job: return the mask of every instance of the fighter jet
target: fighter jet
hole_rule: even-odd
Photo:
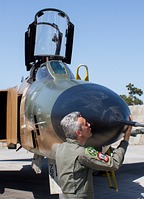
[[[108,88],[88,81],[88,73],[83,81],[77,73],[76,77],[72,72],[69,66],[71,63],[74,34],[74,26],[70,20],[69,16],[64,12],[58,9],[48,8],[37,12],[32,23],[28,27],[27,31],[25,33],[25,62],[26,70],[29,71],[29,76],[24,79],[19,89],[17,87],[7,90],[0,91],[1,120],[0,125],[0,139],[7,142],[8,148],[17,148],[17,144],[29,151],[40,157],[47,157],[51,159],[55,159],[55,150],[57,145],[65,141],[65,136],[60,124],[61,119],[67,114],[73,111],[79,111],[87,120],[91,125],[92,132],[93,136],[88,141],[85,145],[90,145],[94,147],[100,147],[110,145],[122,137],[128,125],[137,126],[144,126],[136,122],[129,121],[130,109],[123,99],[117,94]]]

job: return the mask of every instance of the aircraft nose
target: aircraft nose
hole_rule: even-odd
[[[117,139],[123,126],[118,122],[121,120],[125,119],[125,120],[129,118],[130,111],[127,105],[121,97],[114,92],[107,88],[103,86],[96,84],[88,83],[77,85],[64,91],[57,99],[53,107],[51,116],[52,122],[55,132],[57,132],[60,137],[64,138],[64,134],[60,126],[60,122],[63,117],[69,113],[75,111],[79,111],[82,115],[89,122],[96,145],[103,144],[107,144],[112,142]]]

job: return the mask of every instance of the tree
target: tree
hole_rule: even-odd
[[[141,96],[143,95],[143,91],[142,90],[135,87],[134,84],[128,83],[130,84],[126,85],[127,88],[129,92],[128,91],[128,96],[124,95],[120,95],[125,101],[128,105],[142,105],[143,103],[144,102],[137,97],[136,96],[136,95]]]

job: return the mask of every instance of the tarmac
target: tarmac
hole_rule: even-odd
[[[29,152],[24,149],[20,149],[17,153],[15,149],[11,150],[7,149],[6,147],[0,146],[0,199],[58,199],[59,195],[50,195],[48,172],[48,160],[49,159],[45,158],[41,174],[35,174],[31,167],[31,162],[33,154]],[[109,188],[107,177],[99,174],[99,173],[95,176],[93,176],[94,187],[95,193],[95,199],[109,199],[107,198],[114,199],[144,199],[144,144],[137,145],[133,144],[130,144],[127,151],[124,162],[120,169],[115,172],[118,186],[118,191],[112,188]]]

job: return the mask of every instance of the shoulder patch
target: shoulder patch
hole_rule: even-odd
[[[90,146],[85,149],[85,153],[90,155],[91,156],[97,156],[98,152],[96,151],[97,150],[92,147]]]
[[[108,162],[109,161],[109,157],[106,155],[100,152],[98,152],[98,158],[103,161]]]

